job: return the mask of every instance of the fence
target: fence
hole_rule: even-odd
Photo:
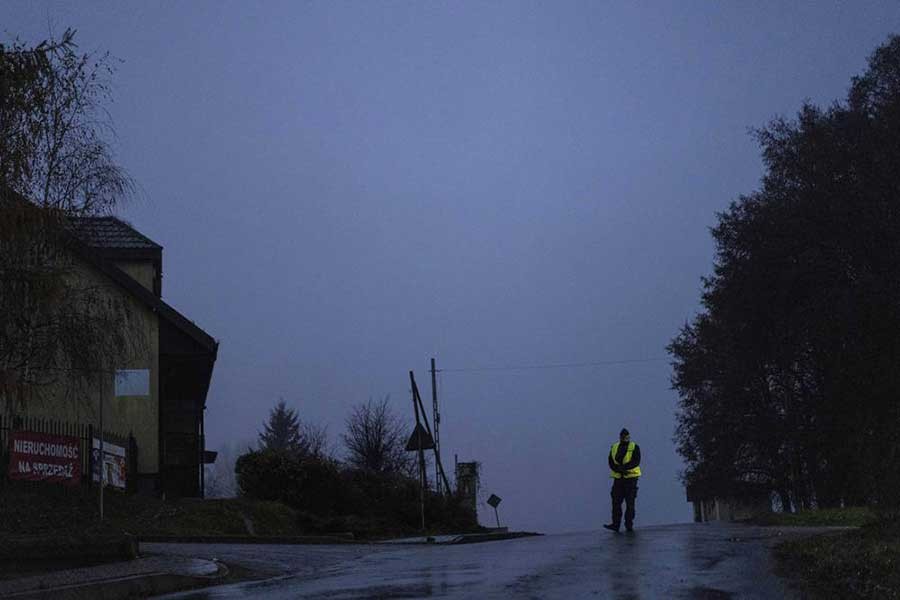
[[[26,431],[43,434],[76,437],[79,441],[79,458],[81,462],[81,485],[93,485],[92,439],[100,433],[90,424],[70,423],[51,419],[13,415],[0,415],[0,464],[3,468],[0,481],[5,481],[8,477],[7,463],[10,449],[10,433],[14,431]],[[104,442],[121,446],[126,449],[127,481],[127,488],[130,492],[135,488],[137,477],[137,443],[132,435],[123,435],[105,430],[103,438]]]

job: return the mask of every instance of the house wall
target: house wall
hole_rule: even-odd
[[[138,473],[144,475],[157,475],[159,469],[159,318],[144,305],[136,300],[107,277],[83,262],[77,262],[70,277],[73,285],[96,287],[104,293],[126,301],[131,315],[133,339],[140,341],[132,357],[116,365],[117,369],[149,369],[149,395],[115,397],[115,376],[111,373],[103,373],[84,384],[75,383],[66,373],[61,373],[57,383],[44,390],[40,398],[30,399],[25,406],[13,407],[16,414],[54,419],[93,425],[98,431],[101,388],[104,408],[104,429],[123,435],[134,434],[138,447]]]
[[[156,270],[151,261],[115,261],[115,265],[147,289],[152,292],[154,291],[154,283],[156,275]]]

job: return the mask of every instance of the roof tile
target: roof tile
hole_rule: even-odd
[[[120,219],[113,217],[74,217],[69,220],[73,233],[86,244],[94,248],[109,249],[161,249],[162,247],[148,238]]]

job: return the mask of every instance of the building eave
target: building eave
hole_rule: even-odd
[[[201,347],[215,357],[217,353],[218,344],[214,338],[175,309],[142,285],[107,259],[103,257],[102,253],[92,248],[72,234],[69,238],[71,249],[92,266],[112,280],[119,286],[161,318],[170,323],[193,340]]]

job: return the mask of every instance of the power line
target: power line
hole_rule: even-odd
[[[661,362],[669,361],[672,357],[652,357],[650,358],[642,358],[566,363],[535,364],[527,365],[487,366],[479,367],[449,368],[436,369],[436,373],[453,373],[476,372],[536,370],[544,370],[564,368],[578,368]],[[245,368],[263,370],[284,370],[289,363],[282,364],[278,363],[252,364],[242,363],[239,368]],[[440,382],[439,388],[446,383]],[[430,366],[424,369],[430,372]]]
[[[609,360],[572,363],[565,363],[522,365],[494,366],[459,368],[448,368],[440,369],[441,372],[474,372],[497,371],[530,370],[568,368],[578,368],[600,366],[607,366],[629,364],[646,363],[668,361],[670,357],[656,357],[654,358]]]

